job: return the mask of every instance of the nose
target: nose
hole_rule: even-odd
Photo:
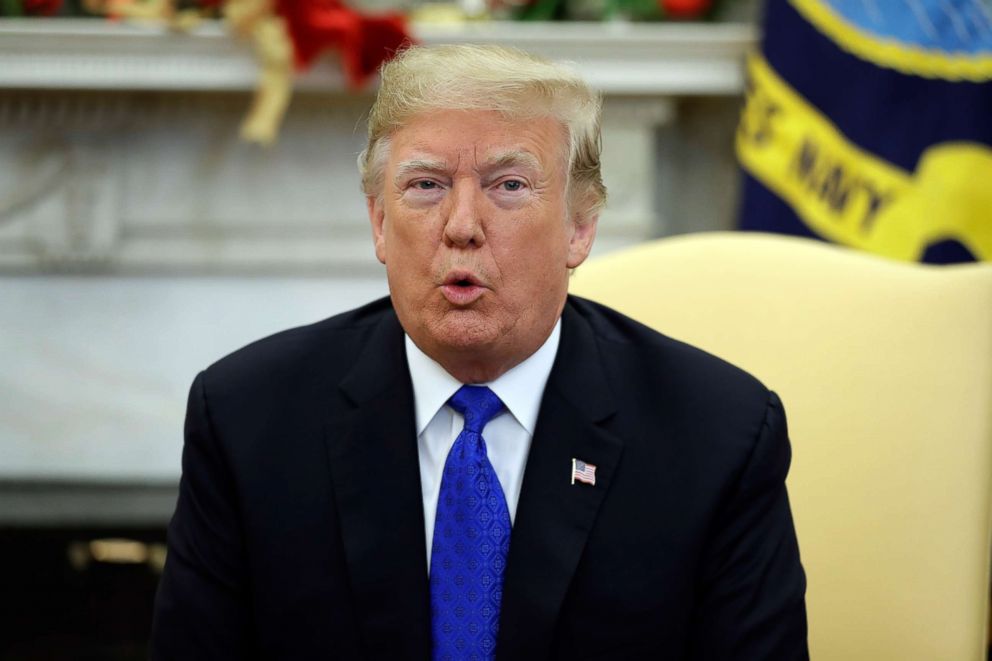
[[[456,180],[448,197],[449,204],[444,229],[444,240],[449,246],[463,248],[472,246],[479,247],[485,242],[481,216],[483,205],[482,192],[479,186],[469,178]]]

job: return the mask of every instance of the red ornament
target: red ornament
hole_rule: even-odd
[[[24,0],[23,5],[23,10],[26,15],[37,16],[37,15],[50,16],[57,14],[63,5],[62,0]]]
[[[673,18],[685,19],[698,18],[708,11],[712,5],[712,0],[660,0],[660,4],[665,13]]]
[[[335,49],[341,54],[344,69],[349,85],[360,88],[382,63],[413,42],[406,29],[406,19],[402,14],[392,13],[375,16],[363,15],[338,0],[278,0],[275,11],[286,20],[289,34],[294,46],[295,60],[298,68],[307,68],[324,50]]]

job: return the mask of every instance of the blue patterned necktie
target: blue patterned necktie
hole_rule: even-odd
[[[488,457],[482,432],[486,424],[505,408],[503,403],[488,387],[462,386],[449,401],[449,405],[464,416],[465,424],[447,456],[442,476],[433,537],[430,573],[433,655],[434,661],[489,660],[494,659],[505,565],[510,540],[511,524],[504,494]]]

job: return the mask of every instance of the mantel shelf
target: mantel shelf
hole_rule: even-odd
[[[183,91],[243,91],[253,89],[259,71],[249,46],[230,37],[222,23],[211,20],[188,33],[176,33],[159,26],[114,23],[93,19],[0,19],[0,89],[43,89]],[[736,95],[743,87],[742,63],[744,54],[756,40],[756,30],[749,24],[518,23],[514,22],[487,22],[455,25],[414,24],[414,36],[423,43],[491,43],[519,47],[553,59],[574,61],[592,85],[609,95]],[[297,80],[297,88],[321,91],[344,90],[343,78],[334,58],[326,57]]]

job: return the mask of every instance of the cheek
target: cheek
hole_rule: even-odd
[[[504,241],[500,241],[498,236],[493,240],[494,254],[504,279],[517,282],[519,288],[529,293],[545,291],[567,275],[566,263],[568,254],[567,236],[562,228],[540,224],[527,228],[522,228]]]
[[[426,267],[425,258],[429,263],[427,256],[433,253],[433,248],[436,244],[432,237],[433,233],[432,225],[429,218],[404,214],[400,214],[391,218],[386,227],[386,247],[388,259],[395,264],[402,264],[408,270],[418,265]]]

